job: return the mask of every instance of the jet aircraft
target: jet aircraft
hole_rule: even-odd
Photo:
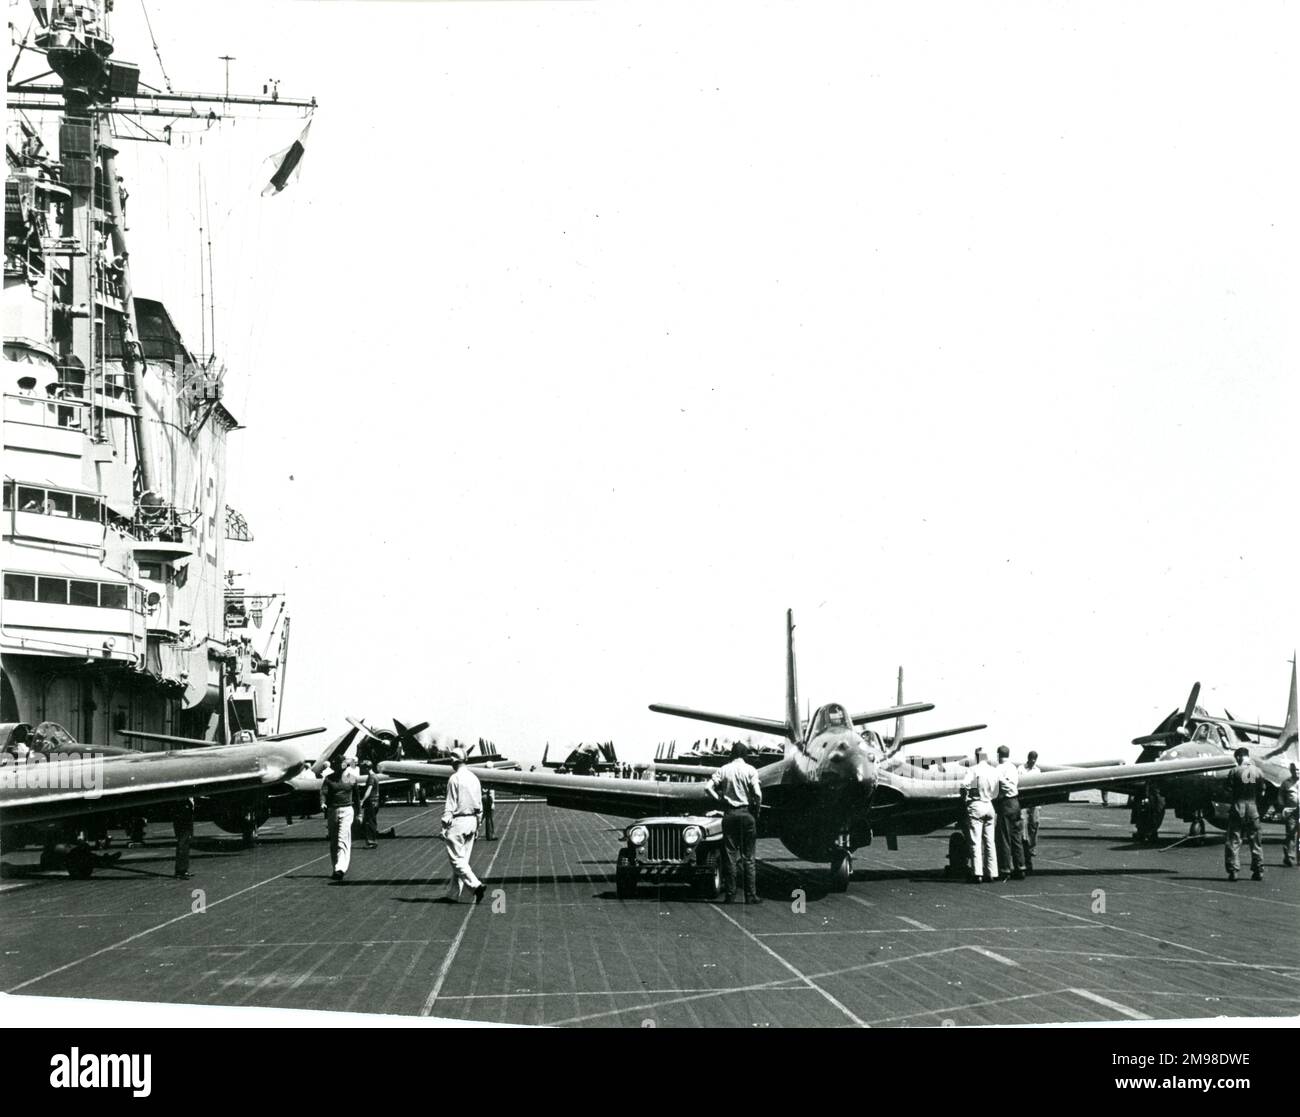
[[[88,822],[104,825],[194,796],[225,803],[265,795],[267,789],[295,775],[305,765],[299,750],[279,740],[262,739],[246,744],[209,746],[166,752],[71,750],[66,752],[28,753],[20,760],[8,752],[0,766],[0,846],[7,850],[38,842],[44,845],[42,867],[65,867],[71,876],[85,878],[92,874],[96,857],[83,835]],[[16,726],[0,726],[0,738],[11,740]]]
[[[548,759],[549,745],[545,746],[541,763],[543,768],[553,770],[562,770],[584,775],[597,772],[618,770],[621,766],[613,742],[581,743],[569,752],[564,761],[552,761]]]
[[[1246,747],[1268,785],[1275,803],[1282,783],[1289,775],[1289,764],[1300,761],[1300,741],[1298,737],[1297,682],[1296,665],[1293,659],[1286,717],[1282,726],[1245,722],[1231,716],[1213,717],[1198,705],[1200,682],[1194,684],[1184,707],[1171,713],[1153,732],[1133,739],[1133,744],[1143,747],[1137,764],[1144,767],[1160,758],[1193,758],[1231,755],[1239,747]],[[1226,829],[1229,798],[1227,776],[1222,773],[1204,773],[1162,782],[1165,801],[1183,821],[1193,822],[1199,817]]]
[[[844,892],[851,880],[853,851],[883,834],[892,844],[900,834],[922,834],[952,824],[963,816],[962,779],[956,772],[919,776],[882,769],[856,727],[934,708],[928,703],[915,703],[854,715],[838,702],[822,705],[805,723],[799,713],[791,611],[787,613],[787,656],[785,717],[780,720],[707,712],[679,706],[651,705],[652,710],[785,738],[783,759],[758,771],[764,795],[758,836],[778,838],[798,859],[829,862],[832,889]],[[554,806],[633,818],[661,814],[699,814],[718,807],[704,783],[617,779],[546,773],[488,771],[477,773],[483,784],[542,795]],[[1063,801],[1074,791],[1132,777],[1132,765],[1026,773],[1021,781],[1021,800],[1026,806]],[[1150,776],[1224,769],[1233,766],[1230,756],[1153,762]],[[384,762],[382,770],[393,775],[446,778],[452,770],[444,765],[403,762]]]

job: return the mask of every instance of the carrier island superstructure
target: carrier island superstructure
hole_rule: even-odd
[[[108,22],[111,2],[33,1],[34,33],[23,45],[45,55],[35,79],[10,83],[6,159],[3,391],[3,600],[0,604],[0,722],[7,735],[49,722],[61,724],[74,739],[97,745],[130,745],[124,729],[223,742],[277,730],[290,627],[283,594],[242,589],[228,568],[228,552],[251,541],[249,526],[226,502],[226,443],[239,423],[223,403],[223,366],[215,356],[190,349],[164,303],[133,289],[124,215],[127,193],[116,163],[126,117],[218,118],[233,105],[264,104],[309,113],[315,102],[156,91],[142,85],[137,66],[116,60]]]

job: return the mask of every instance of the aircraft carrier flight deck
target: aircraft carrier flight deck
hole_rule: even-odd
[[[617,899],[613,871],[621,823],[525,800],[501,799],[497,807],[498,841],[477,843],[472,863],[489,888],[483,905],[440,903],[449,874],[435,807],[385,806],[382,821],[397,833],[374,850],[356,849],[346,884],[332,884],[322,818],[268,824],[252,850],[207,825],[198,829],[190,881],[172,880],[173,843],[168,828],[154,827],[149,841],[82,881],[36,871],[37,850],[7,855],[0,891],[0,988],[14,994],[206,1005],[338,1010],[511,1024],[570,1026],[962,1026],[1300,1015],[1300,871],[1281,868],[1281,827],[1265,826],[1265,880],[1226,882],[1221,837],[1213,832],[1198,846],[1171,825],[1155,847],[1133,844],[1125,810],[1080,801],[1044,809],[1035,872],[1026,880],[973,886],[944,876],[947,832],[862,850],[848,893],[828,892],[825,868],[795,861],[775,840],[759,844],[761,907],[705,902],[676,887],[643,887],[636,899]]]

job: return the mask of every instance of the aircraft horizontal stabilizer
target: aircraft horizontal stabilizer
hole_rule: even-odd
[[[650,704],[650,711],[691,719],[785,737],[789,737],[789,731],[785,723],[775,720],[708,712],[690,708],[657,704]]]
[[[869,712],[852,715],[851,721],[855,726],[930,711],[935,708],[933,703],[909,703]]]
[[[925,733],[905,735],[899,740],[893,743],[896,748],[941,738],[987,729],[987,724],[980,724],[941,730],[937,730]]]
[[[1235,719],[1207,718],[1195,717],[1191,719],[1193,724],[1199,724],[1203,722],[1225,724],[1233,729],[1263,737],[1276,738],[1280,737],[1283,732],[1283,727],[1240,721]]]

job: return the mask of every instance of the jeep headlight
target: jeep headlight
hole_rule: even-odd
[[[644,846],[648,837],[648,829],[643,825],[635,825],[629,829],[627,837],[633,846]]]
[[[688,846],[694,846],[699,842],[702,836],[702,832],[698,826],[691,825],[685,828],[682,835],[683,842]]]

